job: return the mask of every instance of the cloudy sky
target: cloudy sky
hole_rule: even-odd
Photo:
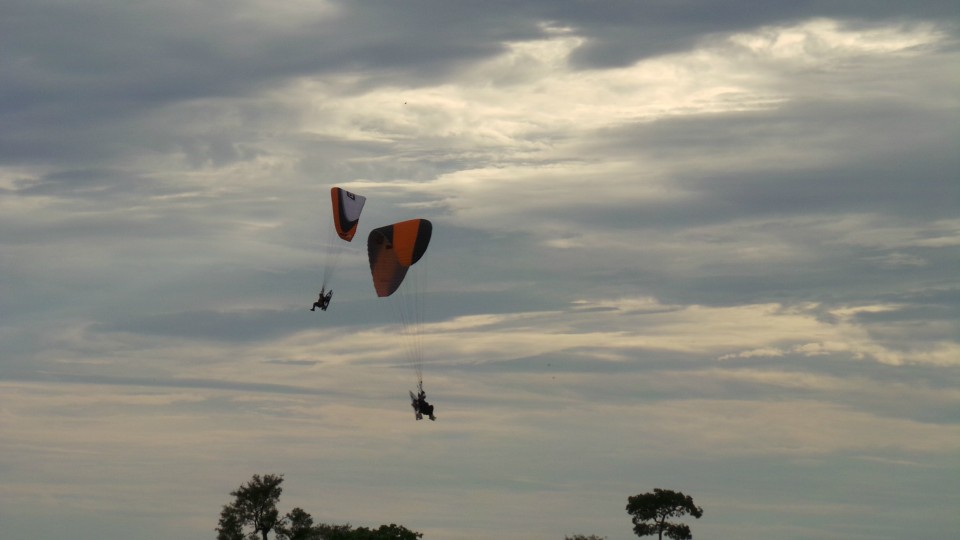
[[[537,0],[507,2],[260,0],[0,0],[0,520],[9,538],[96,540],[210,539],[230,492],[256,473],[286,475],[282,511],[301,506],[318,521],[368,526],[394,522],[425,533],[425,540],[559,540],[574,533],[633,539],[626,497],[659,487],[687,492],[706,513],[691,524],[695,538],[864,539],[947,538],[960,528],[960,82],[960,18],[955,1]],[[416,216],[434,222],[434,239],[417,272],[427,310],[422,339],[425,384],[439,420],[415,423],[405,394],[416,384],[395,314],[372,291],[364,245],[369,229]],[[337,185],[368,197],[356,242],[340,252],[331,283],[336,293],[328,313],[309,312],[332,253],[328,188]]]

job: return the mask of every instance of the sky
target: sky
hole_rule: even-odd
[[[434,540],[560,540],[571,534],[634,539],[626,498],[658,488],[683,491],[705,510],[701,520],[686,519],[695,537],[851,540],[952,537],[960,527],[960,19],[956,1],[536,0],[504,1],[0,0],[0,515],[4,538],[210,540],[229,493],[256,474],[284,474],[281,512],[300,506],[320,522],[372,527],[397,522]],[[435,228],[427,255],[409,273],[427,317],[414,336],[422,346],[424,384],[438,420],[415,422],[406,394],[417,382],[403,351],[412,339],[371,285],[365,242],[370,229],[410,218],[428,218]],[[355,242],[343,247],[333,239],[328,189],[335,185],[368,197]],[[328,266],[335,295],[328,312],[309,312]]]

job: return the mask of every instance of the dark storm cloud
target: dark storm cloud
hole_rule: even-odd
[[[618,0],[600,5],[594,2],[574,0],[542,3],[533,13],[560,26],[570,25],[589,41],[573,55],[574,65],[581,67],[607,67],[628,65],[642,58],[691,48],[696,42],[712,34],[738,31],[763,25],[786,24],[812,17],[834,17],[864,22],[901,18],[905,20],[957,18],[959,10],[949,1],[931,0],[909,5],[894,1],[873,2],[866,11],[861,1],[821,2],[817,1],[767,2],[752,0],[727,1],[723,0],[684,1],[658,0],[638,2]]]
[[[781,110],[664,120],[601,134],[606,150],[622,157],[638,155],[659,159],[716,158],[715,169],[705,162],[703,170],[677,178],[679,185],[697,196],[677,203],[654,201],[633,217],[647,223],[663,222],[685,226],[754,216],[875,211],[903,216],[924,215],[924,219],[954,217],[960,188],[953,175],[960,169],[960,158],[955,151],[956,131],[955,117],[933,109],[884,103],[808,102],[785,106]],[[792,148],[796,157],[776,167],[759,167],[748,159],[779,148]],[[842,161],[827,165],[818,161],[821,151],[830,147],[842,153]],[[743,156],[743,169],[727,163],[734,155]]]
[[[533,39],[543,35],[542,23],[569,26],[588,40],[573,60],[584,67],[623,65],[660,53],[687,49],[704,35],[792,21],[811,16],[847,16],[874,19],[957,16],[952,2],[874,3],[866,16],[860,2],[616,2],[599,4],[579,1],[479,4],[430,1],[406,2],[345,2],[292,21],[253,4],[236,2],[162,3],[58,2],[11,0],[4,3],[2,63],[4,67],[0,89],[0,146],[4,162],[42,162],[69,154],[74,144],[88,147],[75,155],[94,153],[116,143],[123,124],[136,121],[144,112],[168,104],[205,98],[245,95],[292,77],[323,74],[345,69],[389,74],[389,85],[402,80],[414,88],[458,69],[460,64],[497,54],[505,41]],[[96,145],[80,136],[84,133],[99,133]]]
[[[955,179],[960,163],[955,149],[957,117],[953,110],[940,108],[943,88],[935,84],[916,94],[890,78],[867,85],[890,90],[873,97],[869,91],[858,100],[814,98],[822,86],[826,95],[834,88],[857,86],[848,74],[836,73],[819,82],[798,77],[798,99],[768,110],[672,118],[602,130],[583,147],[584,157],[635,161],[638,171],[663,165],[683,196],[669,199],[606,201],[601,205],[581,204],[566,211],[566,218],[645,238],[671,238],[679,244],[691,241],[713,248],[729,247],[731,253],[763,237],[811,264],[798,265],[796,257],[717,261],[715,249],[702,256],[690,251],[684,256],[703,265],[688,265],[682,281],[657,246],[638,252],[636,276],[601,276],[606,284],[639,285],[667,302],[725,305],[745,301],[802,301],[853,302],[902,288],[949,287],[955,273],[956,248],[951,246],[952,226],[931,222],[955,218],[960,185]],[[940,66],[912,64],[910,71],[936,73]],[[859,225],[842,225],[853,216],[866,216]],[[901,228],[906,239],[887,240]],[[677,252],[667,249],[667,257],[675,257]]]
[[[923,322],[942,321],[960,322],[960,299],[956,298],[960,291],[947,291],[944,296],[954,296],[953,304],[941,305],[907,305],[895,308],[888,311],[858,313],[855,319],[862,324],[899,322],[912,321],[918,323],[913,331],[919,332],[930,331],[923,326]],[[960,330],[960,326],[953,329]],[[950,335],[957,335],[955,332]]]
[[[234,2],[113,4],[108,2],[32,2],[6,1],[0,31],[5,36],[0,61],[4,66],[0,88],[0,146],[4,162],[45,162],[65,155],[83,156],[118,143],[126,123],[141,121],[145,112],[171,103],[247,94],[293,76],[318,75],[337,69],[383,69],[395,73],[414,72],[421,76],[438,66],[452,67],[457,61],[496,53],[502,40],[522,35],[505,30],[517,24],[483,25],[448,8],[435,6],[347,5],[317,16],[271,24],[268,10],[257,10],[255,5]],[[99,135],[96,144],[82,136],[86,133]],[[526,36],[538,31],[528,21]],[[70,152],[72,145],[88,148]]]

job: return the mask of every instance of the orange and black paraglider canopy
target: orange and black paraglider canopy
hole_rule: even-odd
[[[419,261],[427,249],[432,233],[432,223],[425,219],[412,219],[372,230],[368,237],[368,255],[374,286],[379,297],[389,296],[395,292],[403,281],[409,267]]]

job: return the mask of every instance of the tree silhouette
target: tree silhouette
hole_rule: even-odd
[[[338,525],[334,525],[321,523],[315,527],[320,536],[323,540],[350,540],[352,537],[352,526],[348,524]]]
[[[415,531],[410,530],[403,526],[394,524],[382,525],[376,529],[371,529],[364,527],[354,528],[348,524],[344,525],[331,525],[321,524],[315,528],[319,533],[319,537],[323,540],[416,540],[422,538],[423,534]]]
[[[218,528],[218,540],[244,540],[247,536],[244,531],[249,529],[252,536],[261,535],[263,540],[268,540],[268,535],[278,524],[280,520],[277,508],[277,503],[282,492],[283,475],[267,475],[261,477],[255,474],[251,480],[229,494],[236,499],[231,503],[223,507]]]
[[[680,492],[655,488],[653,492],[629,497],[626,511],[632,515],[635,535],[642,536],[657,534],[660,540],[665,536],[674,540],[692,540],[692,535],[689,526],[679,523],[668,522],[667,518],[678,518],[688,514],[698,519],[703,515],[703,509],[694,505],[692,498]]]
[[[351,539],[358,540],[416,540],[423,537],[422,533],[409,530],[402,526],[394,524],[382,525],[377,529],[373,530],[363,527],[354,530]]]
[[[278,540],[325,540],[321,535],[317,527],[314,526],[314,522],[312,516],[302,509],[298,507],[288,512],[281,522],[276,527],[277,536]]]
[[[243,531],[243,525],[236,509],[231,505],[225,505],[222,509],[218,526],[216,530],[218,533],[217,540],[245,540],[245,535]]]
[[[275,532],[276,540],[418,540],[424,535],[397,524],[383,525],[376,529],[362,527],[354,529],[350,524],[341,525],[315,524],[312,516],[301,508],[295,508],[281,517],[277,508],[282,489],[283,475],[254,475],[251,480],[229,494],[234,497],[233,502],[224,506],[221,512],[217,532],[217,540],[267,540],[270,532]]]

